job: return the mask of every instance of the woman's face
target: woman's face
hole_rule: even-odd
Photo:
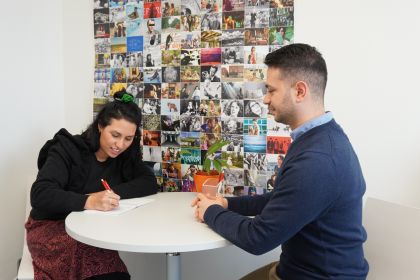
[[[238,116],[240,109],[239,104],[238,106],[237,102],[233,102],[231,105],[230,116],[236,116],[234,117]]]
[[[236,121],[232,120],[228,120],[230,121],[227,123],[228,132],[229,131],[231,132],[236,130]]]
[[[250,108],[253,113],[259,116],[261,115],[262,111],[262,109],[259,103],[255,102],[251,102],[253,103],[250,103]]]
[[[99,138],[100,145],[99,150],[95,153],[96,157],[99,161],[105,161],[108,157],[115,158],[122,153],[132,144],[135,134],[137,128],[135,124],[124,119],[116,120],[118,119],[111,119],[110,125],[103,127],[98,127],[100,134],[100,140]]]

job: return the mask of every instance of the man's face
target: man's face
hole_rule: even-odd
[[[150,21],[149,20],[148,24],[147,28],[148,26],[148,31],[151,32],[154,30],[154,22]]]
[[[267,92],[263,99],[264,103],[268,105],[269,113],[274,116],[275,122],[280,122],[286,124],[290,124],[293,119],[293,117],[295,110],[292,98],[294,91],[294,87],[292,87],[289,81],[283,78],[281,70],[277,68],[269,67],[267,71],[267,77],[266,84]]]

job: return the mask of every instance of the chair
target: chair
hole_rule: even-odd
[[[26,237],[26,230],[24,231],[23,248],[22,257],[18,262],[18,269],[17,280],[33,280],[34,278],[34,272],[32,264],[32,259],[29,251],[27,246]],[[31,209],[30,200],[30,191],[31,187],[28,187],[26,199],[26,218],[28,217]],[[33,181],[33,177],[30,179],[32,180],[29,184],[29,186],[31,186]]]
[[[365,257],[369,263],[370,269],[368,279],[373,280],[402,279],[407,280],[420,278],[420,244],[419,240],[420,234],[420,209],[396,204],[369,197],[367,201],[363,212],[364,226],[368,234],[368,238],[365,244]]]

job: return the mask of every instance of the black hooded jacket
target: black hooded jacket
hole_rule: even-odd
[[[157,182],[152,170],[140,160],[130,160],[124,152],[116,158],[108,158],[103,164],[97,161],[94,153],[89,149],[89,145],[81,135],[71,135],[66,129],[62,129],[55,134],[54,138],[46,142],[40,151],[38,159],[38,166],[39,172],[31,190],[31,202],[32,208],[31,217],[36,220],[57,220],[64,219],[71,211],[83,211],[87,198],[87,194],[104,190],[99,178],[106,179],[115,193],[123,199],[146,196],[157,193]]]

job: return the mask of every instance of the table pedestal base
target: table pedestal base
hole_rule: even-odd
[[[167,276],[166,280],[181,280],[181,274],[180,257],[180,253],[166,253],[167,267],[167,273],[166,271]]]

